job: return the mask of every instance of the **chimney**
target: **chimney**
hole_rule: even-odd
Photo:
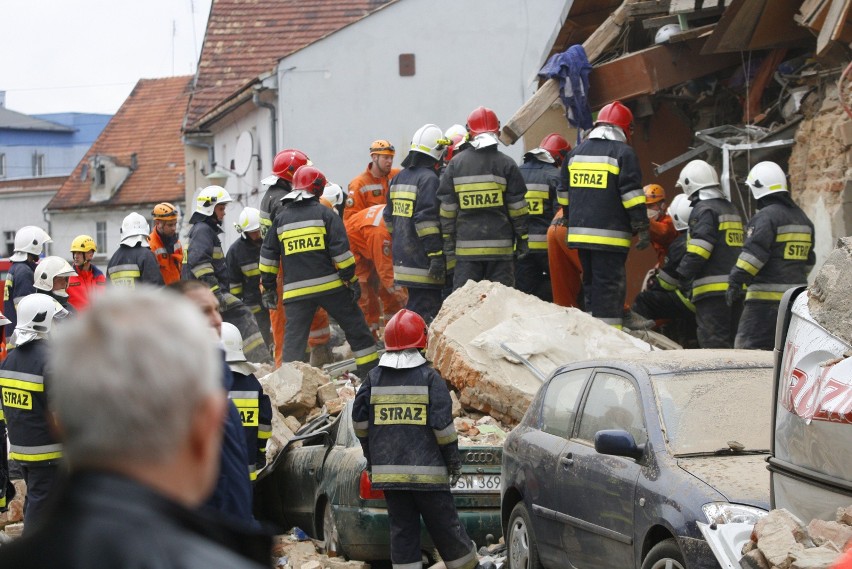
[[[137,153],[132,153],[131,156],[131,160],[130,169],[131,171],[135,171],[138,167],[138,157]]]

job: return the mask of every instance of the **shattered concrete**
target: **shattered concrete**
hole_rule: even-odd
[[[850,300],[850,291],[852,291],[852,237],[838,239],[837,246],[829,255],[820,269],[809,290],[808,309],[815,320],[828,331],[847,343],[852,344],[852,314],[849,310]]]
[[[439,313],[431,325],[427,355],[437,369],[459,392],[462,406],[475,409],[511,425],[519,422],[542,381],[501,347],[501,343],[523,356],[546,375],[560,365],[586,359],[651,351],[649,344],[613,328],[576,309],[561,307],[496,283],[483,281],[477,283],[469,282],[446,299]]]
[[[287,362],[276,370],[260,379],[264,391],[270,398],[273,404],[283,415],[291,415],[299,419],[304,419],[312,409],[317,408],[317,392],[320,387],[330,382],[330,377],[321,370],[302,362]]]

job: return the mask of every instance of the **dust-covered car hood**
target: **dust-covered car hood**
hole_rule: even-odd
[[[752,455],[732,456],[681,457],[676,459],[678,466],[717,490],[731,503],[751,504],[769,510],[770,476],[766,464],[768,453]]]

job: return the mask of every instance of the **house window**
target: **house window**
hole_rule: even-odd
[[[99,186],[104,186],[106,183],[106,166],[102,164],[96,167],[96,184]]]
[[[4,252],[3,256],[8,257],[12,255],[14,251],[14,243],[15,231],[4,231]]]
[[[97,221],[96,224],[96,237],[95,235],[96,245],[97,249],[100,253],[105,255],[107,251],[107,221]]]
[[[33,155],[33,174],[35,177],[44,176],[45,174],[45,155],[42,153],[37,153]]]
[[[6,155],[4,154],[0,154],[0,178],[2,178],[6,177]]]

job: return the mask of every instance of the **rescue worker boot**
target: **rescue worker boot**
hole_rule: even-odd
[[[334,356],[332,351],[327,343],[314,346],[311,350],[310,355],[310,365],[317,368],[321,368],[325,365],[334,362]]]
[[[625,311],[623,319],[623,327],[632,330],[651,330],[655,325],[655,321],[644,317],[636,312],[629,309]]]

